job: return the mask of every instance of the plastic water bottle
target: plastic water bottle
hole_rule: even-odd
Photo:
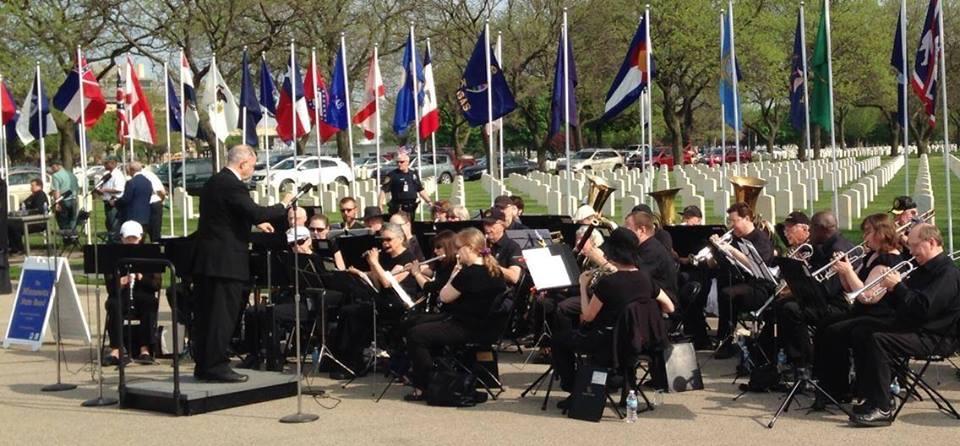
[[[634,390],[630,390],[626,402],[626,407],[627,413],[625,421],[628,423],[635,423],[637,419],[638,401],[637,396]]]
[[[901,388],[898,381],[896,377],[894,377],[893,380],[890,385],[890,391],[893,396],[896,396],[900,394]]]
[[[752,369],[751,361],[750,356],[749,350],[743,337],[738,337],[737,342],[738,345],[741,350],[741,364],[745,370],[749,373]]]
[[[787,358],[784,349],[780,349],[777,355],[777,367],[778,371],[782,372],[786,370]]]

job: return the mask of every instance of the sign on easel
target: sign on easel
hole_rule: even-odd
[[[77,339],[87,344],[91,343],[91,336],[68,261],[65,257],[45,257],[33,256],[25,259],[18,286],[16,297],[3,343],[3,347],[8,349],[10,345],[25,345],[36,351],[40,349],[51,328],[60,333],[62,339]],[[59,327],[56,312],[59,304]]]

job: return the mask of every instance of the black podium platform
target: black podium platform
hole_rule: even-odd
[[[173,376],[157,380],[127,381],[125,392],[120,395],[120,407],[161,412],[179,415],[193,415],[292,396],[296,395],[296,376],[277,372],[267,372],[243,369],[242,373],[249,376],[248,381],[243,383],[216,383],[199,381],[191,376],[181,377],[180,388],[181,393],[179,402],[173,399]]]

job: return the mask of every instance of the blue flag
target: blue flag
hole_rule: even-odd
[[[906,107],[906,98],[903,88],[906,82],[905,62],[903,55],[905,46],[904,37],[901,32],[902,20],[902,11],[898,16],[898,20],[896,28],[890,62],[896,72],[897,80],[897,108],[896,121],[898,125],[902,126],[904,114]]]
[[[419,94],[418,99],[422,105],[422,87],[424,80],[423,66],[419,60],[413,61],[413,54],[415,46],[412,33],[409,33],[402,57],[402,62],[404,73],[404,81],[400,90],[398,91],[393,126],[394,132],[399,135],[404,135],[411,124],[417,117],[417,109],[415,111],[414,94]],[[416,82],[414,82],[413,74],[411,72],[411,65],[415,66],[416,74]]]
[[[182,132],[182,123],[180,105],[180,101],[176,94],[176,90],[171,78],[168,75],[166,89],[168,110],[167,117],[171,131]]]
[[[490,119],[495,120],[511,112],[516,108],[516,104],[497,59],[491,51],[489,55],[490,62],[491,85],[487,85],[486,53],[490,48],[485,49],[486,39],[485,31],[480,34],[476,45],[466,66],[460,87],[457,92],[457,97],[464,116],[471,126],[479,126],[488,123]],[[489,86],[492,98],[492,110],[488,109],[487,94]]]
[[[619,71],[606,95],[605,111],[600,120],[605,121],[612,119],[636,101],[647,87],[649,80],[647,76],[647,54],[649,50],[647,46],[647,25],[644,17],[643,18],[631,42],[624,60]],[[650,61],[651,63],[650,72],[651,77],[656,78],[656,66],[651,55]]]
[[[804,130],[807,117],[804,101],[805,100],[804,91],[804,74],[803,45],[802,32],[799,11],[798,14],[794,46],[792,58],[792,63],[790,79],[790,119],[792,127],[798,131]]]
[[[566,86],[564,83],[564,58],[563,37],[562,32],[559,40],[556,58],[551,106],[551,120],[547,139],[551,139],[560,133],[563,127],[564,119],[564,90],[566,90],[568,114],[565,121],[572,127],[578,126],[577,101],[575,91],[578,82],[571,41],[567,37],[566,57],[568,65]]]
[[[345,131],[350,124],[350,119],[348,115],[346,106],[349,99],[346,86],[346,70],[343,56],[345,49],[341,46],[337,53],[331,77],[331,84],[329,90],[329,96],[327,104],[327,123],[331,126]]]
[[[57,129],[55,123],[51,114],[50,103],[40,82],[39,75],[35,75],[34,81],[30,91],[21,108],[20,114],[22,119],[18,120],[17,131],[19,137],[23,144],[28,144],[36,139],[42,138],[47,135],[57,133]],[[41,126],[43,131],[41,135]]]
[[[242,60],[242,70],[241,87],[239,105],[242,109],[243,114],[237,123],[239,129],[243,129],[245,119],[246,123],[246,131],[244,139],[245,144],[254,147],[258,146],[258,138],[256,132],[256,126],[260,121],[262,114],[259,102],[257,100],[249,67],[248,53],[244,49]]]
[[[732,21],[729,15],[724,15],[723,28],[721,38],[721,79],[719,89],[721,103],[724,105],[724,123],[735,129],[743,129],[742,122],[742,114],[739,99],[733,85],[734,76],[736,76],[737,82],[741,80],[739,65],[736,61],[731,62],[733,57],[732,34]],[[735,66],[735,71],[731,66]]]
[[[259,92],[260,94],[259,103],[262,108],[261,112],[266,114],[272,117],[276,117],[276,87],[268,66],[265,59],[261,58]]]

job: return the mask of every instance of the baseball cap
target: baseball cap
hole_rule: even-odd
[[[134,237],[142,238],[143,234],[143,228],[141,224],[134,220],[130,220],[125,222],[121,225],[120,232],[122,238]]]
[[[291,228],[286,231],[286,239],[288,244],[293,243],[296,241],[303,240],[309,238],[309,232],[307,228],[303,226],[297,226]]]
[[[505,214],[502,209],[496,207],[492,207],[484,214],[483,222],[487,224],[492,224],[498,221],[505,222],[506,218]]]
[[[642,203],[637,205],[632,208],[631,212],[644,212],[652,215],[654,213],[653,212],[650,206]]]
[[[502,195],[495,198],[494,203],[494,207],[502,209],[506,207],[514,204],[512,199],[506,195]]]
[[[689,218],[694,217],[701,218],[703,217],[701,209],[697,206],[693,205],[690,205],[683,208],[681,215],[685,218]]]
[[[589,205],[581,205],[575,213],[573,218],[575,222],[579,222],[585,219],[596,215],[596,211]]]
[[[907,210],[913,209],[917,208],[917,204],[913,201],[911,197],[907,196],[899,196],[894,199],[893,206],[890,212],[896,215],[898,215]]]
[[[789,225],[794,225],[799,224],[810,225],[810,220],[804,212],[798,211],[794,211],[789,214],[784,221],[784,224]]]

